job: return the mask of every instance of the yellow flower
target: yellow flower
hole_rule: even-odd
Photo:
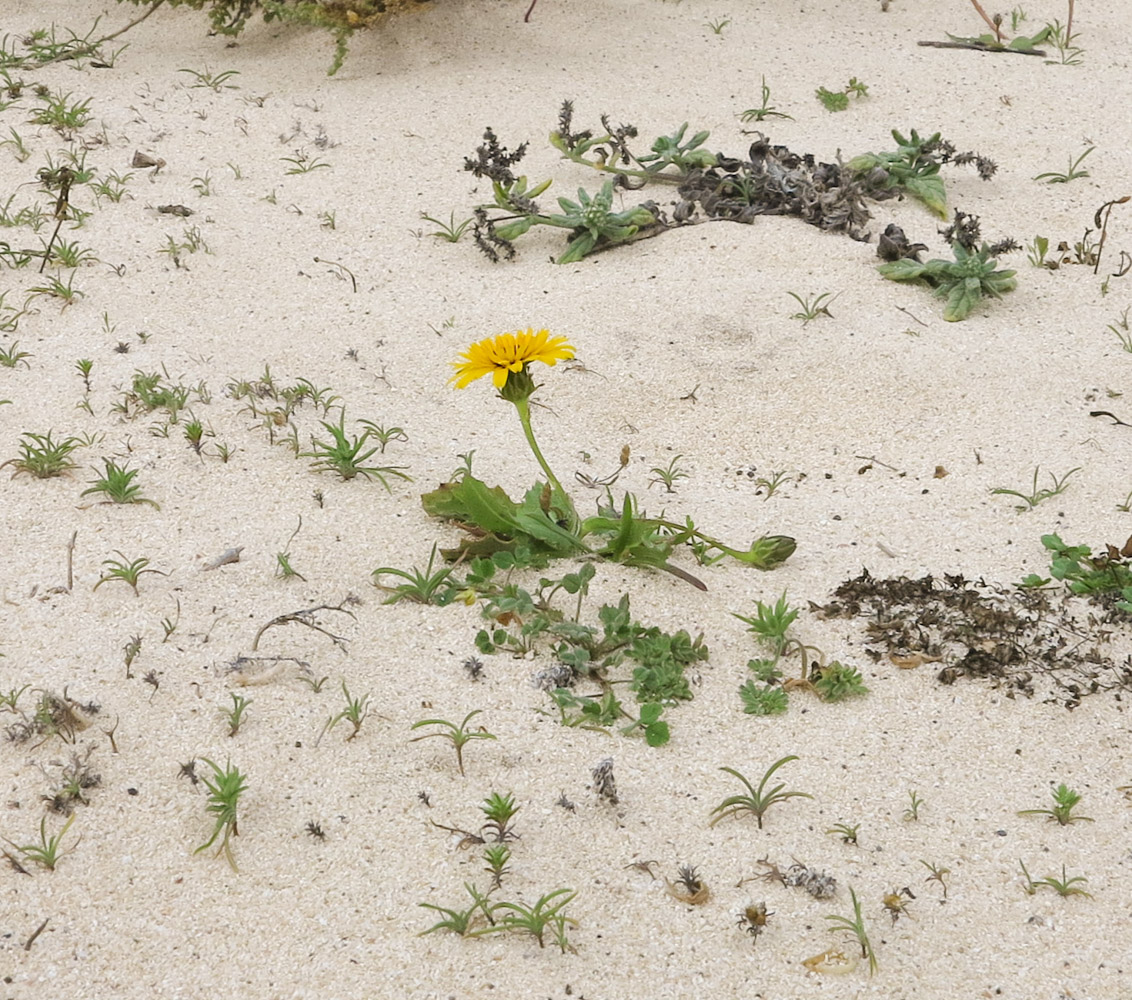
[[[546,329],[535,331],[529,328],[524,332],[507,333],[488,338],[474,344],[454,363],[456,374],[449,380],[461,389],[483,376],[491,374],[496,389],[503,389],[510,373],[522,373],[530,362],[537,361],[553,366],[560,360],[571,360],[574,356],[574,348],[561,336],[552,337]]]

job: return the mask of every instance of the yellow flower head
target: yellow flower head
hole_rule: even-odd
[[[509,373],[522,373],[530,362],[537,361],[553,366],[560,360],[571,360],[574,356],[574,348],[561,336],[552,337],[546,329],[535,331],[529,327],[525,332],[505,333],[476,342],[453,364],[457,371],[450,380],[459,389],[465,388],[474,381],[491,373],[495,387],[500,390],[506,386]]]

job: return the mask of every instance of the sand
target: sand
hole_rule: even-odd
[[[22,433],[93,437],[65,478],[0,477],[4,530],[0,694],[24,687],[24,711],[47,689],[101,708],[72,739],[0,743],[6,850],[27,868],[0,872],[0,998],[897,997],[1113,1000],[1130,993],[1129,731],[1119,690],[1094,693],[1070,711],[1039,675],[1033,698],[985,681],[937,682],[938,663],[907,670],[869,656],[863,619],[824,619],[812,609],[866,567],[875,578],[958,574],[1008,588],[1028,574],[1050,575],[1042,534],[1097,547],[1129,537],[1129,428],[1088,414],[1102,408],[1126,420],[1131,357],[1109,329],[1132,302],[1128,276],[1102,281],[1132,244],[1125,208],[1113,210],[1102,267],[1035,268],[1017,251],[1018,290],[950,324],[929,291],[880,279],[874,247],[782,217],[689,226],[559,267],[562,231],[534,229],[513,262],[493,265],[470,242],[444,243],[420,214],[462,220],[491,190],[460,167],[490,125],[507,147],[531,142],[521,169],[565,197],[596,179],[546,144],[562,99],[574,100],[577,126],[633,122],[647,143],[685,122],[712,132],[708,147],[743,155],[749,126],[820,160],[891,148],[890,129],[935,131],[998,162],[989,183],[967,170],[946,171],[949,204],[980,216],[987,239],[1078,241],[1102,202],[1130,193],[1128,11],[1115,2],[1079,5],[1081,65],[915,45],[982,27],[967,4],[745,3],[541,0],[527,24],[522,2],[442,1],[354,37],[345,66],[331,79],[326,34],[254,21],[237,41],[208,36],[203,13],[163,9],[129,32],[112,69],[62,63],[11,74],[90,103],[91,122],[67,137],[27,120],[42,103],[29,92],[0,112],[0,134],[16,129],[31,155],[0,147],[0,186],[13,211],[39,200],[36,171],[82,149],[98,180],[130,174],[118,203],[77,185],[71,202],[92,215],[61,234],[98,257],[76,268],[0,270],[8,307],[52,275],[82,292],[71,305],[39,295],[0,344],[31,353],[0,378],[0,458],[16,457]],[[615,487],[742,548],[764,532],[796,537],[796,554],[772,572],[676,557],[708,590],[644,569],[600,562],[582,617],[627,593],[642,623],[704,636],[711,658],[692,667],[694,699],[669,710],[670,744],[561,726],[550,698],[528,681],[554,657],[486,656],[479,681],[462,668],[484,623],[478,606],[386,605],[370,574],[378,567],[425,567],[433,544],[455,545],[459,530],[426,517],[419,502],[474,450],[474,473],[518,496],[539,476],[512,410],[483,382],[454,391],[450,363],[475,340],[530,326],[568,337],[581,363],[540,370],[535,424],[544,452],[587,515],[601,497],[574,478],[612,473],[624,444],[632,456]],[[482,852],[432,824],[476,831],[490,792],[518,802],[510,872],[492,898],[525,903],[569,887],[570,951],[517,934],[421,934],[441,915],[418,904],[466,908],[465,882],[487,890]],[[784,594],[801,610],[794,634],[862,672],[869,695],[833,704],[796,691],[784,716],[747,716],[737,692],[760,648],[736,617]],[[267,373],[282,387],[304,379],[340,398],[326,415],[307,404],[293,418],[301,451],[339,417],[405,429],[380,458],[413,476],[381,483],[319,473],[232,394]],[[213,831],[204,792],[180,767],[207,758],[246,775],[231,866],[200,847]],[[17,850],[65,827],[45,806],[65,763],[85,753],[101,781],[75,809],[56,871],[41,870]],[[709,827],[711,808],[742,788],[721,766],[757,778],[786,754],[778,779],[811,795]],[[809,972],[802,961],[831,947],[855,952],[825,917],[852,914],[850,887],[860,901],[879,971]],[[116,410],[138,371],[192,388],[186,415]],[[461,719],[472,710],[496,739],[468,743],[463,777],[444,741],[409,742],[418,719]],[[936,256],[948,252],[930,212],[914,201],[874,203],[873,234],[895,221]],[[85,490],[106,458],[129,465],[153,506],[101,504]],[[827,871],[839,884],[832,900],[754,878],[763,860]],[[78,0],[52,12],[60,29],[116,28],[137,12]],[[1127,619],[1100,626],[1080,605],[1079,632],[1114,664],[1129,654]],[[1080,791],[1083,822],[1064,826],[1018,810],[1047,806],[1058,782]],[[1064,492],[1021,514],[995,486],[1027,492],[1037,465],[1040,487],[1076,468]],[[1020,861],[1035,878],[1085,875],[1091,897],[1025,892]],[[680,864],[696,865],[711,899],[692,907],[665,892]],[[856,77],[871,88],[844,113],[827,113],[813,94]],[[1,27],[15,39],[45,24],[41,4],[11,0]],[[274,617],[319,605],[344,606],[317,619],[342,642],[292,623],[255,634]],[[250,655],[297,658],[312,672],[288,661],[249,687],[231,663]],[[590,789],[592,767],[612,756],[620,801],[614,807]],[[827,315],[803,325],[790,294],[838,293]],[[100,579],[110,560],[151,560],[137,587]],[[784,118],[742,126],[764,77]],[[1091,145],[1087,176],[1062,185],[1036,182]],[[347,719],[319,735],[346,704],[342,684],[370,710],[354,739]],[[0,231],[12,247],[38,247],[51,225]],[[756,901],[773,914],[755,941],[738,919]],[[667,494],[650,471],[676,458],[686,476]],[[1048,0],[1028,7],[1027,31],[1066,13]],[[238,734],[227,736],[233,693],[251,701]],[[163,253],[194,229],[210,251]],[[206,430],[203,458],[183,438],[192,416]],[[166,162],[158,172],[130,167],[136,150]],[[827,832],[837,823],[860,826],[857,846]],[[894,922],[882,901],[894,891],[908,907]],[[950,869],[946,899],[924,863]],[[204,568],[230,547],[243,547],[239,562]],[[918,820],[905,819],[911,790],[923,800]],[[158,213],[161,204],[191,207],[189,219]],[[756,482],[785,472],[772,497]],[[76,361],[93,361],[87,395]],[[302,578],[278,576],[278,552]],[[671,210],[670,189],[646,192]]]

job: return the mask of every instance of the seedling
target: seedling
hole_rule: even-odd
[[[828,834],[834,834],[840,837],[843,843],[850,844],[854,846],[858,846],[859,824],[855,824],[837,823],[831,828],[824,831]]]
[[[992,255],[990,246],[984,242],[978,251],[970,250],[957,241],[952,244],[953,261],[934,259],[923,263],[907,257],[880,265],[877,270],[888,279],[901,282],[922,282],[933,288],[936,296],[947,300],[943,315],[946,321],[962,321],[985,295],[997,298],[1016,287],[1015,270],[997,270],[998,261]]]
[[[150,559],[143,557],[127,563],[123,554],[116,550],[122,560],[104,559],[102,565],[108,567],[92,589],[97,590],[103,583],[120,580],[130,585],[137,597],[138,594],[138,581],[143,573],[153,573],[168,576],[164,571],[149,568]]]
[[[788,605],[785,591],[773,606],[760,601],[757,602],[757,615],[749,617],[733,613],[733,616],[746,623],[749,631],[772,650],[776,657],[782,653],[787,644],[787,633],[790,626],[800,613],[800,608],[792,608]]]
[[[89,122],[91,98],[81,102],[69,103],[72,93],[45,93],[38,98],[44,102],[44,106],[34,110],[29,121],[33,124],[51,126],[64,135],[72,130],[84,127]]]
[[[307,581],[302,575],[291,566],[289,547],[294,538],[301,529],[302,521],[300,516],[296,529],[292,533],[287,542],[284,551],[276,553],[276,564],[275,577],[285,580],[296,579]]]
[[[852,886],[849,890],[853,907],[853,918],[839,915],[829,915],[825,917],[834,925],[830,929],[835,932],[844,932],[852,934],[856,939],[861,949],[861,957],[868,960],[870,976],[877,971],[878,965],[874,950],[869,940],[859,901]]]
[[[285,157],[279,158],[284,162],[290,163],[292,166],[285,171],[286,175],[305,174],[320,168],[329,168],[331,164],[316,157],[312,158],[303,150],[295,150],[295,155],[291,157]]]
[[[466,910],[461,911],[429,903],[419,903],[418,906],[431,909],[446,916],[446,917],[418,935],[422,936],[438,930],[448,930],[461,936],[467,936],[473,932],[477,916],[481,916],[490,924],[495,924],[492,915],[492,908],[487,895],[482,894],[470,883],[464,884],[473,901],[471,906]]]
[[[16,470],[12,477],[24,473],[40,479],[58,477],[67,473],[78,466],[69,456],[83,443],[77,437],[69,437],[57,442],[52,440],[52,432],[48,431],[46,436],[30,432],[23,433],[19,444],[20,454],[16,458],[10,459],[0,465],[14,465]]]
[[[1129,326],[1129,309],[1125,309],[1118,320],[1112,324],[1108,324],[1106,328],[1112,332],[1117,338],[1123,350],[1132,354],[1132,333]]]
[[[232,707],[222,711],[229,728],[228,737],[235,737],[242,725],[244,713],[252,701],[231,691]]]
[[[705,26],[709,28],[714,34],[718,36],[722,35],[724,29],[731,23],[730,19],[722,18],[715,19],[717,20],[705,22]]]
[[[465,233],[474,224],[475,219],[471,217],[457,224],[454,218],[454,211],[450,213],[450,220],[448,224],[432,217],[422,211],[419,215],[421,219],[430,222],[439,227],[439,229],[427,235],[442,239],[448,243],[457,243]]]
[[[6,348],[0,349],[0,365],[9,368],[15,368],[22,364],[26,368],[30,369],[30,364],[25,360],[29,357],[34,356],[31,352],[21,351],[18,350],[19,341],[14,341]]]
[[[657,483],[663,484],[666,493],[676,493],[673,485],[677,480],[689,478],[688,474],[678,467],[678,462],[682,455],[677,455],[670,460],[667,467],[655,467],[649,470],[656,478],[650,480],[649,485]]]
[[[339,713],[330,717],[319,737],[319,740],[339,722],[343,720],[349,721],[353,728],[345,742],[352,741],[358,734],[363,723],[368,714],[368,704],[371,696],[367,694],[359,698],[352,698],[343,679],[342,684],[343,694],[346,700],[346,707]]]
[[[760,107],[748,109],[740,114],[740,120],[745,123],[756,123],[761,122],[768,118],[779,118],[794,120],[792,116],[778,111],[768,103],[772,93],[763,75],[761,79],[761,95],[762,103]]]
[[[470,933],[479,934],[512,931],[526,932],[535,937],[541,948],[545,946],[544,936],[548,928],[553,928],[555,942],[564,954],[570,947],[566,934],[567,925],[576,926],[578,922],[561,912],[575,897],[577,892],[563,887],[545,895],[529,908],[519,903],[503,901],[490,907],[491,919],[499,918],[493,925]],[[500,917],[500,911],[504,911],[504,915]],[[554,906],[549,904],[556,899]]]
[[[788,694],[782,687],[768,685],[760,686],[753,680],[748,680],[738,689],[745,713],[757,716],[765,716],[781,714],[787,710],[788,704]]]
[[[919,818],[919,809],[924,803],[915,790],[909,790],[909,795],[910,803],[909,807],[904,810],[903,817],[905,821],[917,821]]]
[[[94,481],[89,488],[81,492],[80,496],[95,494],[102,494],[106,499],[102,502],[121,504],[147,504],[159,510],[160,506],[154,501],[141,495],[141,487],[133,482],[139,471],[135,469],[129,469],[124,465],[120,466],[110,459],[104,458],[105,471],[103,476]]]
[[[815,91],[815,95],[828,112],[841,112],[848,109],[850,95],[857,99],[868,95],[868,86],[853,76],[844,89],[837,91],[831,91],[824,87],[820,87]]]
[[[796,755],[788,755],[773,763],[764,774],[757,788],[736,770],[726,767],[719,768],[739,779],[748,789],[749,794],[730,796],[712,810],[711,826],[728,816],[738,816],[747,812],[754,814],[761,830],[765,812],[774,804],[792,797],[814,798],[810,794],[797,791],[785,791],[785,783],[780,783],[769,791],[765,791],[766,786],[771,777],[779,768],[787,763],[798,759]]]
[[[1030,494],[1005,488],[995,488],[990,491],[992,495],[1004,495],[1013,496],[1021,499],[1023,503],[1015,506],[1016,511],[1023,512],[1031,510],[1041,502],[1063,493],[1067,489],[1069,477],[1081,470],[1081,466],[1072,469],[1059,478],[1050,472],[1052,487],[1039,489],[1038,482],[1040,466],[1036,466],[1033,475],[1032,487]]]
[[[1089,898],[1093,898],[1092,894],[1074,884],[1088,882],[1087,876],[1066,877],[1066,867],[1062,865],[1061,880],[1052,875],[1036,881],[1032,879],[1022,860],[1018,861],[1024,877],[1023,891],[1028,895],[1034,895],[1040,887],[1044,885],[1054,889],[1063,898],[1073,895],[1081,895]]]
[[[212,777],[200,776],[208,791],[207,811],[215,816],[215,826],[211,837],[193,852],[199,853],[209,848],[222,837],[215,856],[223,853],[233,871],[239,871],[231,850],[231,838],[238,835],[238,806],[240,795],[246,790],[245,777],[229,761],[223,770],[208,758],[201,758],[212,770]]]
[[[1079,821],[1094,822],[1092,818],[1073,814],[1073,809],[1080,801],[1083,796],[1068,787],[1065,783],[1060,783],[1057,788],[1050,791],[1054,801],[1054,808],[1038,808],[1019,811],[1017,815],[1043,815],[1063,826]]]
[[[421,720],[411,726],[412,731],[424,726],[441,726],[441,730],[413,738],[409,742],[414,742],[429,738],[437,737],[449,739],[456,753],[458,765],[461,776],[465,774],[462,754],[464,745],[474,739],[486,739],[493,740],[497,738],[482,726],[474,730],[467,730],[467,723],[483,710],[474,710],[467,715],[459,726],[446,720],[438,719]]]
[[[802,310],[791,315],[791,319],[801,320],[804,326],[813,320],[823,315],[832,318],[832,314],[829,310],[829,305],[841,294],[826,292],[804,298],[793,292],[787,292],[799,305]]]
[[[73,271],[65,283],[58,278],[51,276],[46,279],[46,284],[33,287],[28,290],[31,295],[43,295],[60,299],[63,303],[63,309],[74,303],[77,299],[85,296],[84,292],[73,287],[74,276]]]
[[[360,437],[349,437],[344,430],[345,411],[343,407],[338,424],[321,421],[322,425],[333,437],[333,443],[328,443],[312,438],[312,451],[299,453],[298,457],[311,457],[317,459],[311,466],[317,471],[328,471],[337,473],[343,480],[351,480],[360,475],[378,480],[391,492],[387,476],[393,476],[408,481],[413,478],[402,471],[403,467],[367,466],[363,464],[380,449],[376,446],[363,451],[366,444],[375,431],[371,428],[366,428]]]
[[[179,69],[178,72],[190,75],[196,81],[189,85],[190,89],[206,88],[218,93],[221,89],[238,89],[237,85],[227,82],[236,75],[240,75],[239,71],[231,70],[219,72],[214,74],[206,67],[204,71],[197,71],[190,69]]]
[[[813,689],[823,701],[834,702],[866,694],[868,690],[859,671],[855,668],[835,660],[827,664],[816,666],[817,677],[812,681]]]
[[[88,394],[91,390],[90,376],[93,366],[93,361],[88,359],[81,359],[76,362],[75,368],[83,379],[85,390]]]
[[[942,867],[922,859],[919,861],[928,869],[930,874],[925,879],[926,882],[937,881],[941,886],[943,898],[947,899],[948,886],[946,878],[950,873],[950,869],[946,867]]]
[[[134,635],[130,639],[123,648],[124,656],[124,662],[127,679],[132,679],[132,664],[142,649],[142,639],[140,635]]]
[[[501,888],[503,876],[511,871],[506,865],[511,856],[511,850],[505,843],[486,845],[483,852],[483,857],[488,866],[484,870],[492,875],[492,890]]]
[[[1046,25],[1047,38],[1058,51],[1059,60],[1046,60],[1046,64],[1075,65],[1080,65],[1083,61],[1084,50],[1074,45],[1074,40],[1078,37],[1077,33],[1072,33],[1072,0],[1068,22],[1064,27],[1058,20]]]
[[[489,832],[496,843],[502,843],[508,840],[518,839],[518,835],[511,829],[510,821],[520,808],[514,803],[513,794],[509,792],[503,796],[493,792],[484,801],[481,810],[487,818],[487,822],[480,828]]]
[[[440,603],[444,592],[442,588],[455,569],[455,565],[444,566],[437,570],[433,569],[438,546],[434,542],[426,568],[423,572],[414,567],[409,570],[401,570],[390,567],[380,567],[374,570],[372,574],[375,586],[391,594],[383,603],[392,604],[405,600],[423,604]],[[384,585],[379,581],[382,575],[396,576],[407,582],[392,587]]]
[[[40,831],[40,840],[38,844],[18,845],[8,841],[19,853],[22,857],[49,871],[54,871],[56,866],[62,856],[61,842],[76,818],[72,813],[58,834],[49,837],[46,832],[46,817],[41,818]]]
[[[1044,172],[1034,177],[1035,180],[1045,180],[1047,184],[1064,184],[1076,179],[1090,176],[1089,171],[1078,168],[1087,156],[1093,152],[1096,147],[1090,146],[1076,158],[1070,158],[1069,167],[1065,173],[1049,172]]]

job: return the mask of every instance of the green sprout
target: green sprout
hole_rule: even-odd
[[[465,773],[462,754],[464,745],[474,739],[496,740],[495,736],[482,727],[472,730],[467,730],[467,724],[474,716],[481,714],[482,710],[474,710],[467,715],[459,726],[442,719],[430,719],[418,721],[411,726],[412,731],[427,725],[443,727],[438,731],[432,732],[410,739],[410,743],[434,737],[447,738],[455,749],[459,770],[462,777]]]
[[[877,270],[888,279],[901,282],[922,282],[933,288],[936,296],[947,300],[943,318],[950,322],[963,320],[984,296],[999,298],[1016,287],[1015,270],[997,270],[998,261],[991,256],[989,247],[985,242],[978,251],[966,249],[959,241],[951,245],[955,260],[933,259],[923,263],[907,257],[880,265]]]
[[[215,826],[211,837],[193,852],[198,853],[209,848],[222,836],[216,856],[223,853],[233,871],[239,871],[231,850],[230,839],[238,834],[237,812],[240,795],[246,790],[245,777],[229,761],[223,770],[207,758],[201,758],[213,771],[212,777],[204,776],[200,777],[208,791],[207,811],[215,816]]]
[[[757,788],[737,770],[726,767],[719,768],[739,779],[747,788],[749,795],[736,795],[728,797],[712,810],[710,826],[729,816],[737,816],[747,812],[754,814],[761,830],[765,812],[774,804],[792,797],[814,798],[810,794],[797,791],[785,791],[785,783],[780,783],[769,791],[764,790],[771,777],[779,768],[787,763],[798,759],[797,755],[788,755],[773,763],[764,774]]]
[[[1060,783],[1056,789],[1050,790],[1055,805],[1051,808],[1037,808],[1018,811],[1018,815],[1043,815],[1063,826],[1079,821],[1094,822],[1092,818],[1073,814],[1073,810],[1082,798],[1081,794],[1069,788],[1065,783]]]

